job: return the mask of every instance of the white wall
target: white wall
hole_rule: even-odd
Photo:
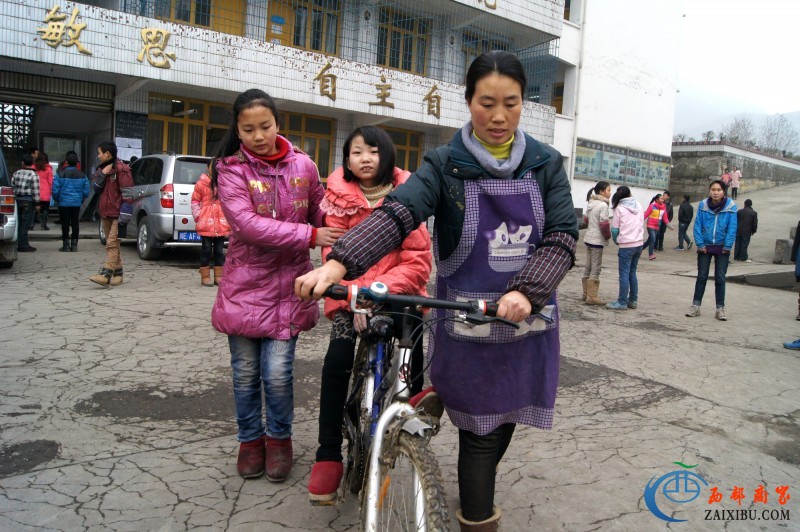
[[[683,0],[586,0],[582,17],[583,43],[583,62],[580,74],[576,126],[579,137],[668,156],[671,151]]]

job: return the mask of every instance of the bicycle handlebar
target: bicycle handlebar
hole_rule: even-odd
[[[474,323],[486,323],[494,321],[501,322],[519,329],[517,323],[496,316],[498,308],[497,303],[483,300],[455,301],[443,300],[421,296],[390,294],[386,285],[380,282],[374,282],[368,287],[360,287],[354,284],[349,286],[341,285],[333,285],[327,288],[322,296],[337,300],[348,301],[352,310],[357,311],[356,304],[360,298],[376,302],[389,302],[417,308],[437,308],[465,312],[467,316],[467,320]]]

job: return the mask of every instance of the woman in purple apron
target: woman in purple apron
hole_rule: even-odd
[[[461,509],[456,513],[462,530],[496,530],[501,510],[494,504],[495,470],[509,444],[517,423],[551,429],[557,384],[560,346],[555,290],[573,263],[578,230],[569,184],[560,153],[518,130],[527,79],[520,61],[509,52],[493,51],[479,56],[468,69],[465,96],[472,119],[446,144],[426,154],[424,163],[406,182],[387,197],[382,207],[336,242],[325,265],[297,279],[294,290],[303,299],[319,298],[330,284],[356,277],[403,241],[414,228],[435,214],[434,249],[437,266],[436,297],[449,300],[482,299],[498,301],[498,315],[521,324],[519,331],[500,324],[473,326],[448,321],[436,323],[430,342],[431,380],[459,434],[458,474]],[[435,310],[437,318],[449,311]]]

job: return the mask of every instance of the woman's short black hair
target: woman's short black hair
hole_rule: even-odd
[[[353,141],[357,136],[361,136],[367,145],[378,148],[379,158],[379,165],[376,176],[376,186],[380,186],[392,183],[394,172],[396,158],[395,147],[390,137],[383,129],[373,126],[361,126],[350,133],[345,142],[343,148],[343,157],[342,162],[344,173],[344,179],[348,182],[357,182],[358,178],[355,175],[349,168],[348,162],[351,146]]]
[[[727,197],[727,189],[725,184],[722,180],[718,179],[711,181],[708,188],[710,189],[714,184],[718,184],[722,189],[725,197],[726,195]]]
[[[521,90],[521,96],[524,98],[527,82],[526,74],[522,65],[518,58],[510,52],[497,50],[493,50],[482,54],[475,59],[470,65],[467,72],[466,79],[465,99],[470,104],[475,91],[477,82],[485,77],[494,73],[512,78],[519,83]]]

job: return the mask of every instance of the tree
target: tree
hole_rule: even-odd
[[[687,141],[688,137],[687,134],[683,133],[679,133],[674,135],[673,140],[675,142],[683,142]]]
[[[783,114],[778,114],[767,117],[761,125],[760,147],[765,151],[773,153],[780,154],[785,151],[792,152],[797,149],[800,139],[798,133]]]
[[[713,141],[716,136],[715,132],[711,130],[704,132],[701,136],[703,140],[708,141]]]
[[[755,126],[752,120],[744,116],[736,117],[729,123],[723,126],[720,135],[723,136],[730,142],[742,145],[750,145],[755,142]]]

